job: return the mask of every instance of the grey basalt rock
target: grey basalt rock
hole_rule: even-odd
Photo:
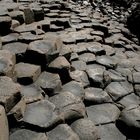
[[[24,99],[26,103],[27,104],[42,100],[43,98],[44,100],[44,95],[47,99],[47,94],[46,96],[44,92],[41,88],[34,86],[36,85],[29,85],[27,86],[22,86],[21,89],[21,94],[22,94]]]
[[[76,121],[71,124],[71,128],[77,133],[80,139],[81,140],[97,140],[99,138],[98,133],[98,131],[96,127],[92,121],[88,119],[80,119]]]
[[[119,130],[115,125],[114,123],[110,123],[110,124],[101,125],[97,126],[97,128],[99,132],[100,139],[107,140],[111,139],[110,140],[112,139],[113,140],[126,140],[126,136],[122,134]]]
[[[128,83],[130,82],[125,81],[123,82],[112,82],[107,86],[105,90],[111,97],[114,101],[118,100],[124,96],[129,94],[132,93],[133,93],[133,88],[132,84]]]
[[[16,105],[19,100],[20,102],[21,96],[21,92],[20,94],[21,88],[22,87],[18,84],[13,82],[12,79],[6,76],[1,76],[0,79],[0,104],[4,106],[6,111],[7,112],[8,112]]]
[[[55,74],[47,72],[43,71],[45,72],[42,72],[40,76],[38,78],[35,83],[36,86],[41,88],[47,95],[52,96],[58,93],[62,88],[62,84],[60,78],[58,74]]]
[[[28,105],[27,105],[23,119],[23,121],[25,124],[26,125],[32,126],[37,129],[38,129],[42,130],[40,129],[46,130],[51,128],[62,122],[62,120],[58,114],[58,110],[57,112],[55,105],[47,100],[42,100]]]
[[[45,133],[32,131],[27,129],[20,129],[16,131],[10,135],[10,140],[20,140],[18,139],[23,140],[48,140],[48,139]]]
[[[0,107],[0,127],[1,125],[0,138],[2,140],[9,140],[9,131],[8,122],[5,110],[3,106],[1,104]]]
[[[69,92],[62,92],[58,94],[49,98],[49,101],[53,103],[59,111],[60,115],[64,118],[63,119],[68,121],[75,120],[79,118],[82,118],[86,116],[85,112],[85,110],[86,112],[85,107],[82,101],[80,100],[82,99],[80,99],[71,93]]]
[[[62,91],[66,91],[70,92],[76,96],[82,99],[83,101],[84,98],[84,94],[85,96],[83,85],[81,83],[74,81],[70,81],[72,82],[69,82],[64,85],[63,84]]]
[[[86,107],[87,111],[87,115],[89,119],[95,123],[95,125],[104,124],[114,122],[117,120],[120,114],[120,110],[113,104],[109,103],[104,103],[106,104],[95,105],[91,105],[93,106]]]
[[[18,42],[12,42],[14,43],[9,43],[5,45],[2,46],[2,50],[7,50],[11,52],[12,54],[16,55],[16,62],[18,62],[23,61],[25,57],[25,53],[27,49],[28,45],[24,43]]]
[[[70,140],[79,140],[79,136],[70,128],[71,127],[66,124],[61,124],[59,125],[52,130],[48,132],[47,131],[47,136],[49,140],[57,140],[55,139],[60,140],[67,140],[65,139]]]
[[[100,88],[98,88],[88,87],[90,88],[86,88],[85,91],[85,98],[84,99],[87,103],[92,104],[100,104],[110,102],[112,102],[112,100],[108,94]]]
[[[41,70],[40,66],[35,65],[27,63],[19,63],[15,65],[15,67],[14,72],[15,70],[17,80],[20,84],[27,85],[31,84],[36,81],[40,74],[41,74]]]
[[[117,121],[117,125],[120,130],[129,138],[138,139],[139,137],[140,125],[139,120],[140,122],[140,106],[138,105],[130,105],[130,106],[126,108],[122,111],[118,120]]]

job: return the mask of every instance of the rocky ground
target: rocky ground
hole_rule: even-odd
[[[19,0],[14,2],[11,0],[2,0],[0,3],[0,93],[0,140],[91,140],[140,140],[140,49],[139,42],[136,36],[131,33],[127,28],[125,24],[127,17],[132,11],[123,7],[115,5],[107,1],[95,1],[91,6],[89,2],[53,0],[40,0],[36,1],[26,0]]]

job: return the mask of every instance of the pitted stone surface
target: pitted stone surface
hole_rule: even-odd
[[[46,100],[43,100],[41,101],[27,105],[27,107],[25,111],[25,114],[23,118],[23,121],[29,125],[33,125],[32,126],[46,129],[54,126],[61,122],[61,120],[60,116],[59,116],[55,106],[54,104]]]
[[[84,139],[89,140],[97,140],[99,138],[98,133],[98,131],[96,127],[92,121],[87,119],[80,119],[72,123],[71,128],[79,135],[80,139],[81,140],[86,140]]]
[[[93,121],[96,125],[109,123],[117,121],[115,120],[118,119],[119,115],[120,115],[120,111],[115,105],[108,103],[107,104],[95,105],[90,106],[86,108],[87,110],[87,114],[89,119]]]

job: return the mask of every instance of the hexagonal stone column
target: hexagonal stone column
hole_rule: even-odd
[[[36,81],[36,80],[39,76],[41,74],[41,70],[40,66],[35,65],[26,63],[19,63],[15,65],[15,69],[14,70],[16,74],[17,82],[21,83],[19,84],[27,85],[32,83]]]
[[[5,76],[1,76],[0,79],[0,104],[2,104],[5,108],[6,112],[9,112],[16,104],[21,98],[21,92],[20,94],[21,86],[18,84],[13,82],[11,78]]]
[[[1,126],[0,131],[0,140],[9,140],[9,130],[7,118],[4,107],[0,105],[0,128]]]
[[[59,125],[52,130],[48,132],[47,133],[48,139],[51,140],[58,140],[59,139],[64,140],[68,139],[66,140],[79,140],[79,138],[77,134],[66,124],[61,124]]]

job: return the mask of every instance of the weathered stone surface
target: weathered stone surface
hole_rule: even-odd
[[[0,139],[3,140],[9,140],[9,131],[8,122],[4,107],[0,105],[0,124],[1,128],[0,133]]]
[[[107,86],[105,90],[106,90],[106,91],[111,97],[114,101],[118,100],[124,96],[129,94],[132,93],[133,93],[133,88],[132,84],[131,84],[126,81],[124,82],[112,82]]]
[[[38,102],[32,103],[28,105],[27,106],[23,119],[24,123],[28,123],[26,124],[31,125],[37,128],[47,129],[52,127],[56,125],[62,121],[58,114],[57,110],[56,109],[55,105],[47,100],[43,100]]]
[[[94,54],[90,53],[86,53],[79,55],[79,60],[81,60],[87,63],[91,63],[95,62],[96,59]]]
[[[21,98],[21,92],[20,94],[21,86],[18,84],[13,82],[11,78],[5,76],[1,76],[0,79],[0,104],[2,104],[5,108],[6,112],[9,112],[16,104]]]
[[[21,84],[26,85],[31,84],[36,81],[40,74],[41,74],[41,70],[40,66],[35,65],[26,63],[19,63],[15,65],[15,69],[14,70],[16,74],[17,81]]]
[[[89,77],[90,83],[92,86],[99,87],[103,88],[104,86],[103,80],[103,76],[104,70],[101,68],[96,68],[92,69],[88,69],[86,70],[87,74]]]
[[[26,104],[24,98],[22,98],[10,111],[8,114],[8,118],[12,117],[11,118],[11,120],[14,119],[17,121],[21,121],[23,118],[25,112],[26,106]]]
[[[114,59],[110,56],[109,56],[103,55],[105,56],[98,56],[96,57],[96,61],[100,64],[106,66],[108,68],[115,68],[117,64]]]
[[[64,85],[63,84],[62,91],[66,91],[70,92],[76,96],[82,98],[80,99],[84,99],[84,93],[85,95],[84,90],[84,89],[81,83],[74,81],[72,81],[68,83]]]
[[[137,95],[140,96],[140,84],[135,84],[134,88]]]
[[[39,77],[35,83],[35,85],[39,87],[44,90],[44,92],[50,96],[51,96],[57,93],[61,90],[62,86],[62,84],[60,78],[58,74],[55,74],[47,72],[43,72]]]
[[[98,131],[96,127],[93,122],[87,119],[80,119],[76,121],[71,124],[71,128],[77,133],[80,139],[81,140],[97,140],[99,138],[98,133]]]
[[[93,105],[86,108],[87,110],[87,114],[89,119],[95,123],[95,125],[104,124],[114,122],[117,120],[120,114],[120,111],[115,105],[108,103],[104,104],[98,105]]]
[[[16,55],[16,61],[19,62],[24,60],[26,50],[28,46],[27,44],[19,42],[15,42],[13,43],[9,43],[5,45],[2,46],[2,49],[5,50],[9,50],[11,53]]]
[[[112,140],[110,139],[115,140],[126,140],[126,138],[118,129],[115,125],[116,124],[111,123],[109,124],[101,125],[97,126],[99,133],[100,138],[104,140],[110,140],[108,139]]]
[[[125,108],[130,106],[131,105],[139,105],[140,101],[140,97],[136,96],[133,92],[132,94],[128,95],[121,99],[118,103],[120,103],[120,104],[124,106],[122,107],[126,107]]]
[[[44,97],[45,95],[44,91],[40,88],[37,88],[37,87],[33,85],[28,85],[30,86],[22,86],[21,89],[21,94],[22,94],[24,99],[27,104],[30,103],[31,103],[42,100],[43,99],[43,95]]]
[[[73,93],[67,92],[62,92],[54,96],[52,96],[49,100],[54,104],[55,104],[56,107],[59,111],[61,116],[66,120],[75,120],[79,118],[81,118],[85,116],[85,107],[81,100],[82,99],[80,99],[72,94]]]
[[[86,88],[85,91],[85,98],[84,98],[87,103],[94,104],[99,104],[103,103],[112,102],[112,101],[109,95],[104,91],[100,88],[95,88],[89,87],[91,88]]]
[[[119,118],[117,122],[118,126],[120,129],[127,137],[136,139],[139,138],[140,124],[139,122],[140,118],[140,106],[138,105],[139,106],[133,105],[130,106],[124,109],[121,113]]]
[[[20,140],[18,139],[23,140],[48,140],[47,135],[46,137],[45,133],[37,132],[26,129],[20,129],[16,131],[10,135],[10,140]]]
[[[72,66],[75,70],[79,70],[81,71],[84,70],[82,71],[86,70],[86,63],[83,61],[78,60],[76,61],[72,61]]]
[[[84,71],[76,70],[72,71],[70,73],[71,80],[72,79],[76,81],[79,82],[85,87],[89,85],[89,81],[87,75]]]
[[[51,140],[57,140],[55,139],[60,140],[67,140],[65,139],[70,140],[79,140],[79,139],[78,135],[74,132],[73,131],[67,124],[61,124],[59,125],[51,131],[49,132],[47,132],[48,139]]]

